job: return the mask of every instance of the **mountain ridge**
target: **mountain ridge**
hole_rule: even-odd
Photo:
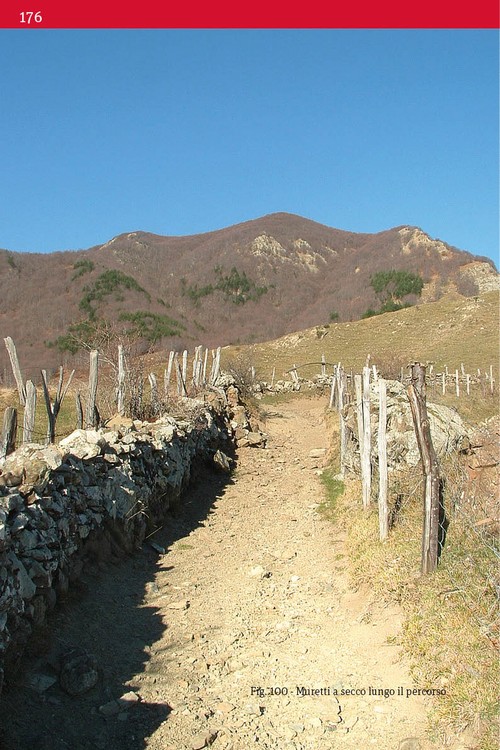
[[[30,362],[28,368],[36,372],[42,367],[55,367],[63,355],[52,345],[66,335],[71,327],[90,320],[94,326],[105,319],[118,334],[133,331],[141,339],[143,351],[152,341],[163,348],[191,347],[199,343],[211,346],[268,340],[295,330],[334,320],[345,321],[357,319],[379,302],[370,282],[373,274],[394,269],[421,276],[425,281],[423,301],[430,301],[451,290],[470,296],[498,286],[498,275],[492,261],[432,238],[420,228],[403,225],[374,233],[358,233],[337,229],[294,214],[277,212],[209,232],[182,236],[165,236],[139,230],[119,234],[104,243],[82,250],[69,250],[46,254],[0,251],[0,333],[15,340],[21,360]],[[0,355],[0,375],[9,368],[5,352]],[[63,356],[69,364],[77,360],[68,353]]]

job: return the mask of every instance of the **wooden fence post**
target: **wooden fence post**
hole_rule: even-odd
[[[23,423],[23,443],[27,443],[32,441],[35,421],[36,404],[37,396],[37,392],[36,388],[31,380],[26,381],[26,400]]]
[[[206,385],[207,381],[207,365],[208,361],[209,349],[207,348],[206,347],[203,361],[203,365],[202,378],[203,385]]]
[[[383,541],[388,537],[388,519],[387,490],[388,480],[387,457],[387,439],[386,435],[387,419],[387,394],[386,381],[381,378],[378,379],[379,391],[379,413],[378,436],[379,479],[379,491],[378,500],[380,540]]]
[[[216,385],[217,380],[219,376],[220,371],[220,367],[221,347],[218,347],[216,351],[212,353],[213,358],[210,382],[211,385]]]
[[[168,399],[168,395],[169,391],[171,376],[175,353],[174,351],[169,351],[169,358],[167,368],[164,373],[164,388],[165,398]]]
[[[182,380],[184,388],[186,392],[184,395],[187,395],[186,387],[187,387],[187,369],[188,355],[188,351],[184,349],[182,356]]]
[[[193,363],[192,368],[192,382],[195,387],[199,386],[200,383],[201,367],[200,368],[202,357],[202,345],[195,347]]]
[[[3,423],[2,432],[0,438],[0,461],[15,450],[16,437],[17,433],[17,410],[13,407],[7,407],[3,416]]]
[[[415,431],[423,468],[424,480],[424,517],[422,541],[422,556],[421,569],[424,574],[434,571],[437,567],[438,557],[441,487],[440,470],[438,460],[432,442],[426,404],[425,366],[417,363],[411,366],[411,382],[407,390],[414,423]]]
[[[76,419],[76,429],[83,429],[83,408],[82,404],[81,395],[78,390],[75,395]]]
[[[125,386],[125,361],[123,349],[123,345],[119,344],[118,347],[118,373],[117,396],[117,411],[120,416],[123,416],[125,408],[124,409]]]
[[[26,392],[18,359],[16,348],[12,339],[9,335],[4,340],[9,356],[19,396],[20,403],[23,407],[25,403]]]
[[[160,404],[158,396],[158,387],[156,377],[154,373],[150,373],[148,376],[148,380],[150,385],[151,391],[151,405],[154,415],[158,414],[160,410]]]
[[[326,368],[326,360],[324,352],[321,356],[321,376],[324,377],[325,377],[327,373]]]
[[[41,370],[42,378],[42,383],[44,396],[48,418],[47,440],[50,445],[55,442],[55,430],[56,422],[60,409],[63,400],[71,383],[75,370],[72,371],[63,390],[64,370],[62,366],[59,369],[59,380],[55,398],[53,404],[51,401],[48,386],[48,378],[45,370]]]
[[[187,393],[185,381],[183,379],[182,371],[178,356],[175,356],[174,361],[174,366],[176,374],[178,395],[183,397],[187,396]]]
[[[363,368],[363,387],[362,404],[363,426],[363,444],[362,467],[361,465],[362,473],[363,507],[368,508],[371,496],[371,434],[370,411],[370,378],[371,370],[368,365]]]
[[[85,429],[94,429],[98,426],[96,402],[98,379],[98,354],[97,350],[92,350],[90,353],[89,380],[89,390],[85,415]]]
[[[344,411],[344,399],[346,380],[343,368],[339,367],[337,371],[338,395],[338,406],[340,425],[340,473],[343,478],[345,475],[345,462],[347,443],[347,434]]]
[[[332,380],[330,392],[329,407],[330,410],[333,409],[334,404],[335,400],[335,394],[336,376],[336,372],[334,368],[334,371],[332,375]]]

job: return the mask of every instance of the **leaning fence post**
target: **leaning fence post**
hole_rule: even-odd
[[[26,402],[23,423],[23,443],[27,443],[32,441],[35,419],[37,393],[36,388],[31,380],[26,381]]]
[[[3,423],[2,432],[0,438],[0,460],[3,460],[4,458],[15,450],[16,437],[17,433],[17,410],[13,407],[7,407],[3,416]]]
[[[26,395],[25,388],[15,345],[11,337],[7,336],[4,340],[9,356],[19,396],[20,403],[23,407],[25,404],[25,399]]]
[[[424,574],[436,570],[438,559],[439,531],[441,496],[441,484],[439,463],[432,443],[429,420],[426,404],[425,366],[419,363],[411,365],[411,382],[407,390],[414,423],[415,431],[423,468],[424,480],[424,517],[422,541],[422,554],[421,569]]]
[[[378,379],[379,391],[379,414],[378,437],[379,477],[379,493],[378,500],[380,540],[383,541],[388,537],[388,517],[387,494],[388,475],[387,464],[387,439],[386,435],[387,419],[387,394],[386,381],[381,378]]]

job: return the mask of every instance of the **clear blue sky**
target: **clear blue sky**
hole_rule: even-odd
[[[292,212],[340,229],[372,233],[403,224],[417,225],[430,234],[460,248],[498,260],[498,104],[498,31],[474,30],[5,30],[0,30],[0,247],[35,252],[83,248],[105,242],[119,233],[136,230],[175,235],[205,232],[277,211]]]

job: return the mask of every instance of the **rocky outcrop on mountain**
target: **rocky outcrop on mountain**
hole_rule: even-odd
[[[460,277],[476,287],[479,294],[491,291],[495,291],[500,289],[500,274],[494,273],[490,264],[483,262],[473,262],[465,265],[460,268]]]
[[[403,226],[375,233],[356,233],[332,228],[293,214],[277,213],[208,233],[183,237],[167,237],[139,231],[122,234],[99,246],[74,252],[45,254],[0,252],[0,296],[3,302],[0,314],[0,331],[14,339],[26,378],[38,377],[40,369],[60,366],[60,343],[65,347],[66,357],[82,336],[89,335],[99,322],[106,321],[111,331],[122,336],[131,332],[140,339],[145,351],[152,344],[167,349],[191,347],[193,339],[208,347],[268,340],[296,331],[332,321],[344,322],[359,319],[369,308],[378,309],[381,303],[369,281],[375,273],[397,270],[420,275],[426,284],[422,301],[433,301],[452,288],[469,296],[498,285],[498,274],[492,262],[434,239],[417,227]],[[6,351],[0,350],[0,375],[9,380],[10,368]],[[418,297],[404,300],[414,304]],[[42,287],[45,295],[35,294]]]

